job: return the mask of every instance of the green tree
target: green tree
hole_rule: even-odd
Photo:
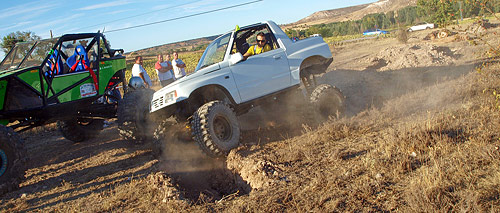
[[[311,35],[315,34],[319,34],[320,32],[320,28],[317,26],[314,26],[310,27],[310,28],[306,30],[306,36],[309,37]]]
[[[408,25],[415,24],[417,19],[419,19],[420,16],[419,16],[417,7],[411,6],[410,7],[406,7],[399,10],[398,9],[398,14],[397,21],[401,24]],[[422,14],[422,16],[425,16],[425,14]]]
[[[391,24],[392,25],[396,24],[395,13],[394,11],[388,11],[386,15],[389,20]]]
[[[321,36],[324,37],[329,37],[333,36],[332,30],[326,27],[321,28],[319,30],[319,34],[323,35]]]
[[[428,18],[428,21],[436,23],[442,26],[446,26],[454,19],[457,12],[454,8],[456,1],[454,0],[418,0],[417,4],[419,8],[421,14],[425,14]]]
[[[3,37],[0,46],[5,54],[7,54],[10,50],[17,42],[21,42],[30,41],[40,40],[40,37],[35,34],[34,32],[28,31],[23,32],[19,31],[15,32],[13,32]]]

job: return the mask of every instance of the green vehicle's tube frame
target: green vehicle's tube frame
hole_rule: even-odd
[[[52,122],[66,118],[74,117],[103,118],[111,118],[116,117],[116,104],[98,104],[97,100],[102,97],[107,95],[110,90],[116,89],[116,85],[122,82],[123,90],[126,91],[125,72],[125,56],[119,55],[115,57],[115,53],[119,52],[124,53],[121,49],[116,50],[110,49],[104,36],[100,33],[86,33],[82,34],[67,34],[60,37],[51,50],[57,50],[64,55],[60,49],[64,41],[93,38],[87,47],[86,52],[93,45],[98,45],[103,44],[111,58],[103,58],[102,50],[97,52],[97,65],[95,73],[99,84],[97,94],[89,97],[81,97],[81,85],[85,83],[95,83],[88,71],[57,76],[51,76],[47,77],[43,72],[43,68],[49,59],[49,53],[40,66],[33,66],[20,69],[16,69],[4,71],[0,71],[0,124],[6,125],[11,123],[10,127],[14,129],[24,127],[19,132],[23,131]],[[12,94],[12,84],[21,85],[29,90],[31,97],[38,98],[41,103],[19,109],[7,109],[9,103],[8,99]],[[24,62],[31,53],[36,45],[36,43],[29,51],[17,68]],[[0,64],[5,63],[6,57]],[[16,91],[17,94],[22,91]]]

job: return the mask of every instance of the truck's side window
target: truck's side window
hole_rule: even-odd
[[[277,42],[275,37],[267,25],[261,25],[250,28],[244,29],[237,32],[232,47],[232,53],[240,52],[241,54],[245,54],[249,48],[253,48],[257,43],[256,38],[258,33],[263,33],[266,38],[266,44],[270,45],[272,50],[280,48]]]

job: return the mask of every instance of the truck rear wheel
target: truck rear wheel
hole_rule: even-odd
[[[18,188],[20,182],[24,179],[25,167],[27,159],[26,151],[23,142],[16,132],[15,132],[10,128],[0,125],[0,195]]]
[[[149,107],[151,99],[153,95],[154,91],[150,89],[139,89],[137,90],[133,90],[125,94],[123,98],[119,103],[117,112],[118,118],[117,120],[118,124],[119,133],[122,138],[126,140],[139,142],[143,142],[149,139],[153,134],[154,129],[153,126],[153,122],[149,119]]]
[[[327,120],[331,115],[335,118],[339,118],[343,115],[344,111],[345,98],[339,89],[333,86],[326,84],[322,84],[317,86],[311,94],[310,98],[310,102],[311,102],[318,116],[318,119],[322,122]]]
[[[89,140],[96,137],[100,132],[103,128],[104,123],[104,119],[96,119],[78,118],[76,117],[71,119],[58,121],[57,124],[58,128],[64,137],[69,140],[75,142],[81,142]]]
[[[224,156],[228,154],[230,150],[235,148],[239,145],[240,133],[240,126],[235,113],[228,105],[221,101],[212,101],[201,106],[193,115],[191,123],[193,138],[199,145],[202,150],[208,155],[215,158]]]

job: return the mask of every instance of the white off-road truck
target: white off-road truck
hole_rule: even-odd
[[[208,45],[197,66],[195,72],[180,79],[152,94],[151,91],[138,89],[125,96],[118,110],[118,122],[121,135],[127,139],[143,139],[152,134],[148,129],[152,119],[163,120],[174,116],[176,120],[187,121],[191,129],[193,139],[199,144],[202,150],[212,157],[219,157],[224,156],[232,149],[238,146],[240,139],[240,126],[237,116],[245,113],[255,106],[283,106],[287,104],[282,102],[283,97],[293,94],[301,96],[306,104],[301,105],[305,113],[317,112],[318,118],[326,119],[330,116],[338,116],[343,113],[344,97],[340,90],[328,84],[316,85],[315,75],[325,73],[332,60],[332,54],[327,44],[323,41],[322,37],[316,36],[293,42],[278,25],[271,21],[265,22],[239,28],[221,35]],[[255,55],[243,61],[243,54],[256,43],[256,35],[260,33],[264,33],[267,43],[271,47],[270,51]],[[129,85],[132,89],[141,87],[142,81],[136,81],[132,79]],[[150,104],[143,104],[138,102],[150,99]],[[151,108],[140,108],[144,105]],[[166,123],[160,123],[160,128]]]

